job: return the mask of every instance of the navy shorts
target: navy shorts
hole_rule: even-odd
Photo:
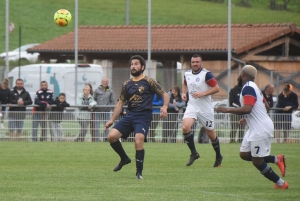
[[[146,140],[146,138],[151,124],[152,118],[152,112],[151,110],[149,111],[143,111],[133,112],[129,112],[121,119],[117,122],[113,128],[117,129],[122,135],[123,140],[124,139],[127,139],[131,133],[134,133],[134,136],[136,133],[140,133],[144,134]]]

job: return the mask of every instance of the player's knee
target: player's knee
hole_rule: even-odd
[[[246,161],[252,161],[252,158],[251,153],[245,152],[240,152],[240,158]]]
[[[112,143],[116,142],[119,138],[119,137],[110,132],[107,137],[107,140],[111,143]]]
[[[143,149],[144,139],[145,139],[144,135],[140,134],[136,134],[135,139],[135,146],[136,150],[142,150]]]
[[[191,129],[191,127],[186,124],[184,124],[183,123],[182,128],[183,133],[189,133]]]

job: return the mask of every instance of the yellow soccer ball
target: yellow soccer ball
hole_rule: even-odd
[[[71,21],[72,17],[70,12],[68,10],[64,9],[61,9],[56,12],[55,12],[54,16],[54,20],[57,25],[63,27],[67,26]]]

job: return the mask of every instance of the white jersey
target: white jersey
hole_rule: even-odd
[[[249,128],[249,132],[248,141],[257,141],[268,138],[273,137],[274,127],[274,125],[268,114],[263,101],[263,96],[261,92],[255,83],[251,81],[249,81],[243,86],[240,97],[240,102],[243,107],[244,103],[245,98],[246,99],[254,104],[251,113],[249,114],[244,115],[245,118]]]
[[[194,110],[203,114],[208,113],[212,114],[214,113],[212,101],[210,95],[199,98],[193,98],[192,95],[195,92],[203,92],[208,90],[211,88],[207,83],[210,79],[214,79],[214,78],[210,72],[204,68],[202,68],[200,72],[196,74],[192,74],[192,70],[185,71],[185,81],[188,88],[189,98],[187,107],[192,107]]]

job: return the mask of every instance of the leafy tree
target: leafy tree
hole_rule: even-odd
[[[278,2],[275,0],[270,0],[270,9],[275,10],[288,10],[288,4],[292,1],[290,0],[282,0],[282,2],[283,4],[276,3]]]
[[[242,1],[237,4],[238,6],[247,7],[251,7],[250,0],[240,0]]]

